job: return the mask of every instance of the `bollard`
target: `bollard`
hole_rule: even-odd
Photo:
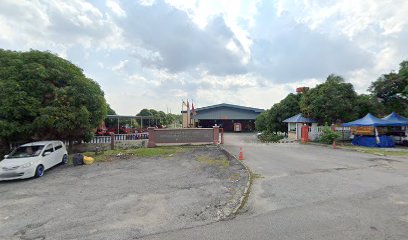
[[[242,147],[240,147],[239,160],[244,160],[243,151]]]

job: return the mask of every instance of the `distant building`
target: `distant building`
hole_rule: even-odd
[[[306,92],[308,89],[309,91],[309,87],[300,87],[296,88],[296,91],[298,94]]]
[[[197,127],[210,128],[217,125],[224,129],[224,131],[232,132],[233,131],[239,132],[244,131],[255,131],[255,120],[258,115],[264,111],[263,109],[234,105],[223,103],[219,104],[195,109],[196,114],[191,117],[193,126]],[[183,126],[187,126],[187,123],[184,123],[187,119],[187,114],[184,110],[183,114]]]

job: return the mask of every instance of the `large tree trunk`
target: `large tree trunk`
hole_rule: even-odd
[[[73,141],[74,140],[70,139],[68,141],[68,153],[71,154],[73,153]]]

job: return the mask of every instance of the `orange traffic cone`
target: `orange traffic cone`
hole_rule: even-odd
[[[336,141],[334,140],[332,145],[333,149],[336,149],[337,148],[336,143]]]
[[[244,160],[243,152],[242,147],[240,147],[239,160]]]

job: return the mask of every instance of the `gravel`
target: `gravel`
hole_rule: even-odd
[[[238,204],[247,183],[247,172],[241,164],[225,155],[221,149],[215,146],[202,146],[198,147],[188,147],[186,152],[161,157],[143,158],[136,158],[99,163],[89,166],[58,166],[46,172],[42,178],[7,182],[0,182],[0,239],[129,239],[212,223],[227,218]]]

